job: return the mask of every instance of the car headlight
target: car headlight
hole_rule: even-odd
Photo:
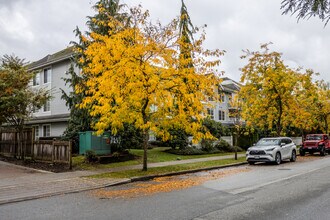
[[[265,151],[269,152],[274,150],[276,148],[270,148],[272,149],[268,149]]]

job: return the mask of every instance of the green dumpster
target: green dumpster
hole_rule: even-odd
[[[79,132],[79,154],[85,154],[87,150],[93,150],[98,155],[104,155],[109,154],[111,153],[110,142],[110,132],[105,132],[101,135],[97,135],[92,131],[88,131],[84,132]]]

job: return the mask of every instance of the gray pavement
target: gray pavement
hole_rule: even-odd
[[[108,169],[104,169],[92,171],[79,171],[60,173],[53,173],[20,166],[0,161],[0,205],[10,203],[34,199],[62,194],[78,192],[95,189],[131,182],[131,179],[124,178],[120,179],[116,178],[106,178],[102,179],[88,178],[86,176],[97,174],[136,169],[142,169],[142,165],[127,166]],[[166,166],[198,162],[219,160],[233,158],[233,155],[228,155],[224,156],[221,156],[184,160],[171,161],[158,163],[149,163],[148,168],[157,167],[162,167]],[[240,158],[245,154],[239,154]]]

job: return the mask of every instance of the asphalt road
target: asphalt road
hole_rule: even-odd
[[[15,219],[109,219],[113,220],[122,219],[153,219],[192,219],[196,220],[229,219],[330,219],[330,156],[323,157],[315,156],[292,163],[284,163],[279,166],[259,164],[252,166],[246,166],[218,171],[182,176],[178,177],[170,186],[185,180],[196,180],[200,177],[211,177],[193,186],[184,189],[145,195],[138,195],[134,197],[113,198],[90,192],[72,194],[10,204],[0,206],[0,219],[8,220]],[[139,192],[138,188],[144,185],[152,189],[152,185],[160,184],[154,181],[137,183],[109,188],[104,192]],[[214,175],[223,171],[227,175]]]

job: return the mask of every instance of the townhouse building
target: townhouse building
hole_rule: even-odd
[[[207,113],[210,118],[216,121],[228,126],[233,124],[234,122],[234,118],[232,118],[230,112],[237,109],[231,106],[231,102],[234,98],[239,90],[241,85],[237,82],[227,77],[223,77],[221,83],[218,88],[219,100],[207,100],[212,103],[212,107],[208,107],[207,109]]]
[[[33,88],[44,88],[50,91],[52,98],[40,109],[34,111],[31,120],[26,124],[35,127],[35,138],[44,137],[57,137],[62,135],[67,126],[70,115],[69,110],[61,96],[62,96],[62,88],[67,94],[71,88],[67,85],[63,79],[69,77],[65,74],[69,69],[72,63],[73,52],[72,47],[70,47],[53,54],[52,54],[32,63],[28,66],[28,70],[36,72],[36,74],[30,83]],[[74,71],[78,71],[77,67]]]
[[[63,79],[68,77],[66,74],[73,62],[72,58],[73,54],[72,46],[63,50],[45,57],[32,63],[28,67],[30,71],[36,71],[37,73],[31,83],[32,88],[45,88],[51,90],[52,99],[45,104],[41,109],[35,111],[31,120],[27,124],[35,128],[35,138],[42,137],[56,137],[61,136],[67,127],[70,114],[70,110],[66,105],[64,100],[61,98],[63,89],[67,93],[73,89],[66,85]],[[210,118],[225,125],[229,125],[233,124],[233,119],[231,118],[229,113],[231,110],[230,102],[234,97],[241,85],[230,78],[224,77],[218,91],[220,96],[220,100],[208,100],[213,103],[213,107],[207,109]],[[79,70],[76,66],[74,71],[78,72]]]

